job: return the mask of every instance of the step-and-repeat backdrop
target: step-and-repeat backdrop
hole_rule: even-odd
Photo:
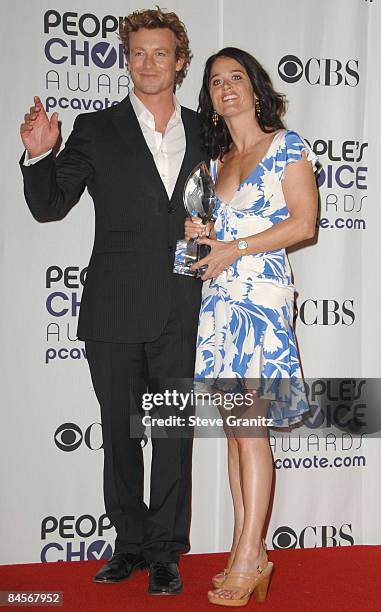
[[[370,438],[353,429],[333,427],[328,407],[347,402],[348,383],[335,390],[326,388],[325,377],[358,378],[380,375],[379,328],[379,279],[381,210],[378,189],[379,174],[377,152],[380,145],[380,49],[381,7],[377,0],[208,0],[173,0],[167,8],[176,11],[188,27],[194,58],[187,78],[178,94],[181,103],[196,109],[204,62],[210,54],[229,44],[252,52],[269,72],[277,89],[288,96],[287,125],[305,137],[319,157],[322,167],[319,178],[321,208],[317,243],[290,253],[298,293],[296,327],[305,376],[320,379],[313,396],[324,400],[325,411],[317,411],[301,430],[270,434],[275,463],[276,487],[266,536],[269,548],[344,546],[381,543],[378,527],[380,446],[377,437]],[[128,0],[78,0],[72,3],[62,0],[2,0],[0,10],[2,49],[1,65],[2,139],[0,228],[1,304],[1,502],[1,563],[12,563],[105,558],[111,554],[114,532],[104,514],[102,491],[102,438],[98,405],[90,381],[83,343],[76,339],[77,314],[93,238],[94,216],[91,199],[85,194],[78,205],[61,222],[40,224],[33,219],[24,203],[18,160],[22,152],[18,126],[37,93],[50,113],[58,110],[65,142],[77,113],[101,110],[126,97],[131,86],[117,34],[119,18],[147,4]],[[232,511],[227,479],[226,443],[223,439],[195,440],[193,491],[192,552],[227,551],[231,541]],[[145,449],[148,485],[151,443]]]

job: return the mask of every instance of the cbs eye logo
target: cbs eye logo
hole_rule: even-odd
[[[103,449],[102,428],[101,423],[97,422],[93,422],[83,431],[76,423],[65,423],[59,426],[55,432],[54,437],[55,445],[62,451],[67,452],[76,451],[83,442],[89,450],[95,451]],[[141,443],[142,449],[147,445],[148,439],[144,433]]]
[[[281,79],[287,83],[293,84],[299,81],[304,77],[308,84],[312,85],[333,86],[344,85],[352,87],[356,87],[359,83],[359,61],[354,59],[349,59],[344,63],[338,59],[330,58],[318,58],[314,57],[310,58],[303,63],[301,59],[294,55],[286,55],[279,61],[278,68],[278,73]]]
[[[303,75],[304,68],[302,62],[298,57],[292,55],[288,55],[283,57],[280,61],[278,65],[278,73],[280,77],[283,80],[288,83],[295,83],[300,80]]]
[[[59,426],[54,435],[54,440],[57,447],[61,450],[66,452],[73,451],[77,450],[82,443],[83,439],[83,435],[81,430],[77,424],[71,423],[66,423]]]
[[[277,529],[274,533],[272,538],[274,549],[287,549],[296,548],[298,541],[297,535],[294,530],[286,526],[282,526]]]

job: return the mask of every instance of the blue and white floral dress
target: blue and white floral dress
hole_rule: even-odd
[[[256,388],[259,395],[270,400],[268,417],[273,419],[276,426],[283,427],[299,421],[308,408],[293,328],[294,294],[290,267],[285,248],[240,257],[216,278],[204,282],[198,332],[195,374],[196,383],[208,383],[213,387],[226,388],[226,382],[232,380],[245,388]],[[214,215],[216,240],[229,241],[257,234],[286,219],[289,215],[282,188],[282,181],[287,164],[301,160],[303,150],[308,160],[316,167],[317,158],[306,142],[295,131],[281,130],[275,135],[265,156],[247,178],[240,184],[231,201],[227,204],[218,199],[216,210]],[[211,162],[211,172],[215,182],[217,177],[217,160]],[[260,381],[259,385],[249,385],[251,381]]]

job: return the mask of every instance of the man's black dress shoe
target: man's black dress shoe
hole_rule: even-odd
[[[148,593],[154,595],[165,595],[178,594],[182,592],[183,587],[178,567],[176,563],[160,562],[154,562],[149,565],[149,582]]]
[[[103,583],[116,583],[129,578],[133,571],[140,569],[141,570],[147,567],[147,564],[141,554],[137,555],[129,553],[115,553],[112,557],[97,573],[94,578],[94,582]]]

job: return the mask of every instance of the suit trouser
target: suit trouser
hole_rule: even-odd
[[[94,388],[101,408],[104,454],[104,496],[106,513],[116,530],[115,552],[142,552],[148,562],[157,561],[177,562],[180,553],[189,551],[192,437],[183,433],[182,438],[170,431],[167,438],[157,437],[152,433],[152,458],[149,508],[143,501],[144,470],[141,440],[143,435],[141,397],[147,390],[155,393],[176,388],[185,391],[190,391],[194,373],[196,329],[194,335],[184,334],[179,317],[173,314],[159,337],[153,341],[142,343],[115,343],[87,340],[86,351]],[[175,408],[165,406],[159,410],[164,417],[174,413]]]

